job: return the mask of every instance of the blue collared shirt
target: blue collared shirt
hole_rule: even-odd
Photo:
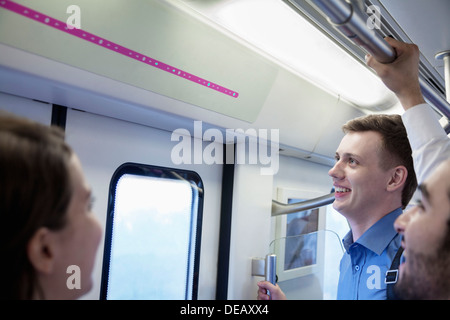
[[[338,300],[386,300],[386,286],[385,281],[386,271],[389,270],[392,261],[401,244],[401,235],[395,231],[393,224],[397,217],[402,213],[402,209],[398,208],[385,216],[378,221],[371,227],[354,243],[351,230],[343,239],[344,247],[346,251],[340,263],[340,273],[337,297]]]

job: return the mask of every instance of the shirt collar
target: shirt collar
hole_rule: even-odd
[[[402,215],[402,209],[398,208],[383,217],[379,220],[364,233],[356,242],[379,255],[382,253],[396,235],[397,233],[393,226],[394,222],[401,213]],[[349,248],[353,243],[352,231],[350,230],[343,239],[343,244],[347,252]]]

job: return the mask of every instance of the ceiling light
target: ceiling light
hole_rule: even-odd
[[[398,102],[394,94],[388,90],[378,77],[358,61],[353,58],[320,31],[280,0],[245,0],[211,1],[199,1],[185,0],[185,3],[255,47],[265,52],[277,62],[287,67],[312,82],[360,107],[375,110],[384,110],[393,106]]]

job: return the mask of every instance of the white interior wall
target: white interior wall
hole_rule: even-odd
[[[106,223],[107,202],[110,180],[115,170],[122,164],[126,162],[134,162],[167,167],[175,167],[195,171],[199,174],[204,183],[205,193],[204,203],[199,288],[198,299],[214,299],[215,295],[217,268],[218,244],[220,213],[220,205],[222,165],[174,165],[170,158],[172,147],[177,143],[171,141],[171,132],[164,131],[115,119],[69,109],[67,117],[66,132],[67,141],[74,149],[81,160],[84,173],[94,192],[95,200],[93,210],[104,227]],[[101,272],[103,253],[103,241],[99,249],[94,271],[95,288],[84,299],[99,299]]]
[[[269,252],[270,219],[271,205],[271,192],[273,179],[273,175],[261,175],[260,169],[260,165],[238,164],[235,168],[232,215],[232,227],[230,245],[229,275],[228,290],[228,299],[233,300],[251,300],[256,299],[256,294],[257,288],[256,283],[264,278],[252,276],[252,258],[265,257]]]
[[[327,173],[329,167],[291,157],[281,156],[277,175],[261,175],[261,165],[236,164],[233,206],[232,231],[230,247],[230,263],[228,299],[254,299],[256,295],[256,282],[263,278],[251,276],[251,258],[256,257],[264,257],[269,251],[269,245],[272,238],[271,229],[273,222],[271,215],[271,200],[277,198],[277,188],[296,188],[316,191],[325,194],[331,189],[331,181]],[[170,159],[171,148],[177,143],[170,141],[170,132],[98,115],[69,109],[67,118],[66,131],[67,140],[81,159],[85,175],[93,188],[96,200],[93,208],[104,227],[106,221],[107,199],[110,180],[115,169],[122,163],[130,161],[165,166],[174,166]],[[220,198],[222,165],[182,165],[177,167],[197,171],[203,179],[205,186],[205,194],[202,239],[199,292],[199,299],[214,299],[216,286],[219,226],[220,218]],[[7,94],[0,94],[0,108],[48,124],[51,118],[51,105]],[[286,293],[299,299],[312,298],[320,298],[320,280],[311,275],[282,285]],[[95,287],[84,299],[98,299],[100,286],[103,243],[99,249],[94,274]]]
[[[39,122],[46,125],[50,125],[51,121],[52,109],[52,105],[47,103],[40,102],[14,95],[4,93],[0,92],[0,110],[1,110]]]

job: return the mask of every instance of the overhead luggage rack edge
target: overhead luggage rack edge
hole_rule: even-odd
[[[392,27],[387,25],[385,19],[379,31],[369,30],[365,22],[370,17],[355,4],[362,4],[353,0],[306,0],[302,1],[296,0],[285,0],[290,6],[296,8],[298,12],[309,17],[309,20],[313,22],[333,39],[348,52],[360,60],[363,60],[361,48],[374,56],[378,61],[387,63],[392,61],[396,57],[392,55],[393,49],[383,38],[381,32],[385,35],[391,34],[399,40],[406,41],[410,39],[404,39],[395,32]],[[425,99],[440,113],[448,119],[450,118],[450,105],[446,100],[442,94],[442,89],[437,85],[437,81],[431,77],[423,63],[420,64],[420,86]],[[314,13],[308,12],[312,9],[316,9],[324,17],[328,17],[328,22],[334,27],[324,26],[322,21],[318,23],[320,19]],[[356,47],[348,46],[349,40],[354,43]],[[371,2],[366,0],[364,5],[368,6]],[[446,125],[447,134],[450,129],[450,125]],[[307,6],[310,8],[305,9],[301,6]],[[339,36],[334,30],[339,31]],[[354,16],[358,16],[358,18],[351,18]]]

